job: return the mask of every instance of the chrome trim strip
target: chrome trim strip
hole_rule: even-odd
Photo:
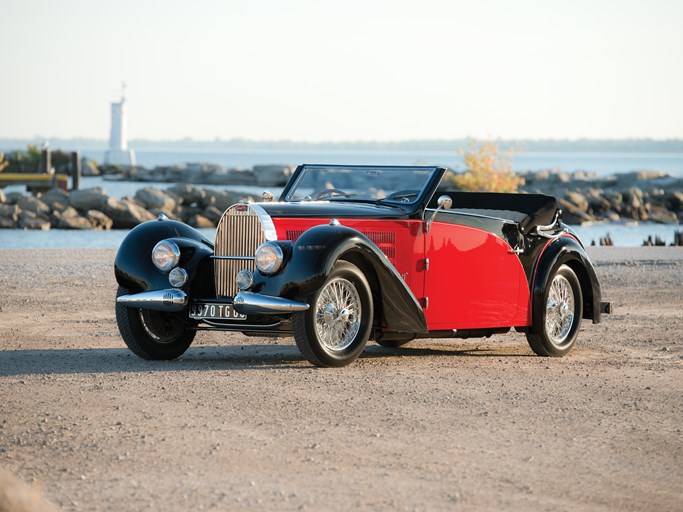
[[[141,309],[171,312],[181,311],[185,309],[189,302],[189,298],[187,294],[181,290],[177,289],[165,289],[163,290],[156,290],[121,296],[117,297],[116,302],[130,307]]]
[[[250,208],[257,214],[261,222],[264,233],[267,241],[277,241],[277,235],[274,224],[271,217],[267,213],[263,207],[258,204],[253,203],[246,205]]]
[[[449,210],[438,210],[440,213],[454,214],[480,218],[497,220],[509,224],[518,225],[518,223],[512,220],[498,217],[470,213],[459,211],[455,209]],[[430,208],[426,208],[425,212],[429,211],[433,212],[437,212],[437,209]]]
[[[234,309],[239,313],[248,315],[288,313],[304,311],[309,310],[309,303],[298,302],[283,298],[263,295],[251,292],[246,292],[242,291],[236,294],[233,301]]]
[[[283,324],[285,322],[280,321],[270,324],[248,324],[235,322],[233,323],[222,323],[211,320],[203,319],[201,322],[216,328],[220,328],[220,330],[231,330],[240,331],[249,330],[253,331],[258,330],[264,330],[265,333]]]

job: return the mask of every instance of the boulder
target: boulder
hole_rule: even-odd
[[[679,191],[675,191],[670,194],[665,198],[667,208],[675,212],[683,212],[683,192]]]
[[[0,190],[0,204],[5,203],[6,201],[6,197],[4,192],[1,187]]]
[[[648,220],[653,222],[662,223],[678,223],[678,217],[676,213],[670,211],[663,207],[659,206],[652,206],[648,214]]]
[[[206,197],[206,192],[200,188],[190,184],[179,184],[167,189],[167,192],[174,194],[181,198],[181,204],[189,206],[195,204],[199,204],[203,203]]]
[[[189,218],[187,223],[191,226],[195,228],[212,228],[216,225],[210,220],[202,215],[197,214]]]
[[[93,229],[104,230],[108,230],[112,229],[113,225],[113,220],[103,213],[99,211],[95,210],[89,210],[86,216],[91,225]]]
[[[21,196],[16,203],[17,206],[24,211],[29,211],[37,214],[38,216],[47,218],[51,211],[50,207],[40,200],[33,196]]]
[[[224,211],[231,206],[242,201],[246,201],[251,200],[248,193],[244,193],[222,190],[206,189],[206,197],[202,205],[203,207],[213,206],[222,211]]]
[[[79,214],[74,215],[64,216],[58,221],[57,228],[62,229],[92,229],[92,225],[90,221],[85,217],[84,217]]]
[[[14,204],[0,204],[0,219],[4,219],[9,220],[13,223],[16,223],[18,221],[21,211],[18,205]]]
[[[78,210],[84,212],[94,209],[102,211],[108,199],[105,190],[101,187],[93,187],[88,189],[78,190],[73,190],[69,195],[69,204]]]
[[[154,215],[134,202],[127,200],[119,200],[110,197],[106,201],[104,207],[101,211],[112,220],[114,229],[129,229],[136,226],[141,223],[146,221],[155,219]]]
[[[18,222],[18,227],[22,229],[41,230],[49,230],[51,226],[50,222],[37,216],[34,212],[28,211],[21,211]]]
[[[588,209],[589,204],[586,198],[581,194],[577,192],[572,191],[568,191],[565,195],[564,199],[570,203],[574,206],[580,211],[586,213]]]
[[[11,218],[5,217],[0,216],[0,229],[15,229],[19,226],[17,226],[17,222]]]
[[[177,205],[176,200],[157,187],[149,186],[138,190],[135,195],[135,200],[148,210],[155,209],[171,213],[174,211]]]
[[[65,206],[69,205],[69,195],[64,190],[57,188],[53,188],[48,191],[44,193],[40,196],[40,199],[53,210],[55,209],[59,209],[63,210]],[[60,209],[56,207],[57,204],[62,205]]]
[[[203,216],[207,218],[216,225],[219,221],[223,214],[224,210],[220,210],[212,205],[207,207],[206,207],[202,213]]]
[[[284,186],[292,172],[290,167],[282,165],[255,165],[253,168],[253,172],[257,186]]]
[[[562,220],[566,223],[572,225],[579,225],[585,222],[596,220],[593,216],[586,213],[578,209],[576,206],[564,199],[559,199],[558,204],[562,212]]]
[[[17,204],[17,203],[21,198],[25,197],[23,193],[17,192],[10,192],[6,194],[5,200],[4,202],[11,205],[13,204]]]

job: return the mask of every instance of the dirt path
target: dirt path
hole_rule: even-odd
[[[0,251],[0,466],[29,483],[41,484],[48,499],[64,510],[421,510],[682,510],[683,493],[683,249],[592,250],[606,298],[617,303],[617,313],[600,325],[585,324],[573,354],[560,360],[533,356],[523,336],[513,333],[484,340],[426,340],[393,350],[371,344],[359,361],[344,369],[315,369],[301,359],[291,339],[277,340],[202,332],[185,356],[173,362],[146,362],[129,353],[118,336],[113,314],[113,251]]]

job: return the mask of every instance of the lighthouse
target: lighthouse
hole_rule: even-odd
[[[133,151],[128,149],[126,126],[126,111],[125,88],[125,83],[122,83],[121,97],[120,101],[111,103],[111,125],[109,149],[105,155],[105,163],[110,165],[131,166],[135,166],[135,155]]]

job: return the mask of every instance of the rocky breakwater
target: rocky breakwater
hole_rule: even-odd
[[[146,182],[183,183],[192,183],[222,185],[233,185],[267,187],[277,187],[285,185],[293,171],[292,167],[281,165],[256,165],[251,169],[227,168],[216,164],[198,163],[185,163],[172,166],[159,166],[152,169],[139,168],[123,169],[103,169],[105,175],[109,175],[111,179]]]
[[[188,184],[179,184],[163,190],[152,186],[139,189],[133,197],[115,198],[108,196],[105,190],[99,187],[67,192],[55,188],[38,196],[26,195],[16,192],[4,194],[0,189],[0,228],[11,229],[129,229],[145,221],[154,219],[163,214],[172,219],[181,221],[197,228],[214,228],[226,208],[238,202],[253,199],[247,194],[199,187]]]
[[[641,171],[598,177],[595,173],[579,172],[569,173],[554,171],[523,172],[525,184],[519,189],[524,192],[549,194],[558,198],[565,222],[569,224],[580,224],[597,221],[616,221],[623,220],[678,224],[683,222],[683,180],[658,171]]]

